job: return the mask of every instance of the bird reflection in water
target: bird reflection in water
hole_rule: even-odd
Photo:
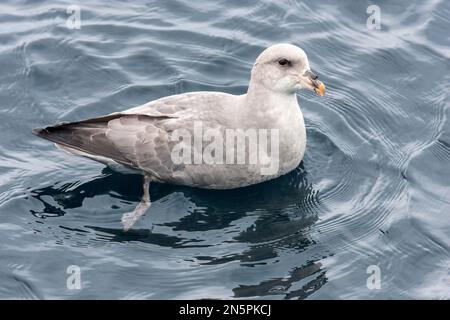
[[[315,244],[309,235],[309,228],[318,220],[319,194],[307,180],[307,173],[301,164],[296,170],[276,180],[240,189],[215,191],[161,184],[156,184],[150,194],[155,203],[175,193],[179,194],[193,204],[193,209],[177,213],[178,217],[170,221],[152,222],[152,215],[165,213],[152,211],[145,219],[146,224],[151,220],[149,228],[136,228],[124,233],[120,224],[113,228],[90,224],[87,220],[84,229],[94,231],[97,236],[112,242],[125,242],[134,241],[176,249],[181,248],[200,248],[189,259],[196,261],[197,265],[218,265],[237,261],[244,267],[255,267],[278,261],[280,251],[293,250],[298,253]],[[29,210],[35,217],[43,219],[62,216],[74,209],[82,207],[85,199],[105,195],[117,198],[132,205],[141,198],[141,176],[120,174],[105,168],[99,177],[83,183],[70,183],[33,190],[30,195],[41,202],[44,208],[40,211]],[[327,281],[324,270],[319,262],[308,260],[293,268],[286,277],[265,279],[256,284],[239,285],[232,290],[235,297],[269,296],[280,295],[285,299],[304,298],[318,289]],[[214,250],[214,248],[226,243],[231,244],[245,244],[244,249],[231,249],[227,252]],[[227,234],[220,243],[208,236],[208,232]],[[242,221],[248,218],[252,222],[243,226]],[[156,230],[155,226],[163,227]],[[298,283],[303,283],[299,288]]]

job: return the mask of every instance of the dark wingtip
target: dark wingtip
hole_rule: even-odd
[[[47,132],[48,134],[48,130],[47,130],[44,128],[34,128],[33,130],[32,128],[32,133],[38,136],[42,136],[46,134]]]

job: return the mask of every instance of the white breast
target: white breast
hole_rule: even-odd
[[[294,106],[286,110],[286,114],[280,118],[279,126],[280,130],[280,175],[285,174],[295,169],[299,165],[303,158],[306,147],[306,133],[303,115],[296,101],[294,108]]]

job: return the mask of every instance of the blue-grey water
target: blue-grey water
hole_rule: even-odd
[[[127,2],[100,0],[78,2],[66,1],[3,0],[0,4],[0,298],[119,299],[241,298],[262,299],[311,299],[450,298],[450,2],[445,0],[405,1],[192,1],[184,0]],[[95,162],[66,154],[31,134],[31,129],[62,121],[73,121],[118,111],[171,94],[202,90],[244,94],[255,57],[265,48],[280,41],[300,45],[308,55],[312,67],[328,87],[324,99],[303,91],[298,96],[307,126],[308,143],[304,161],[294,172],[268,183],[233,191],[212,191],[152,184],[151,196],[154,203],[149,213],[128,233],[121,232],[120,215],[135,208],[142,194],[141,176],[116,173]],[[80,5],[81,29],[68,29],[69,5]],[[367,7],[376,4],[380,10],[380,29],[374,29]],[[70,273],[80,268],[80,286]]]

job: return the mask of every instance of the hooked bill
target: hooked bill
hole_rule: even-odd
[[[317,80],[316,79],[315,87],[314,89],[315,93],[319,95],[320,96],[324,96],[325,92],[326,89],[324,84],[321,81]]]

